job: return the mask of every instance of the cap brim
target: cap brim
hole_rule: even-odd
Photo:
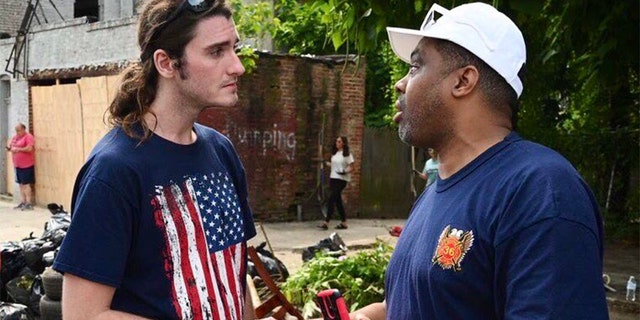
[[[411,55],[416,48],[421,39],[425,36],[424,32],[420,30],[407,29],[403,28],[387,27],[387,30],[390,44],[394,52],[399,58],[409,64],[411,60]]]

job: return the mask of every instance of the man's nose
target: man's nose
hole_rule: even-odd
[[[237,76],[241,76],[245,73],[245,69],[239,57],[235,51],[234,51],[232,64],[230,67],[230,74]]]
[[[399,93],[405,93],[407,76],[404,77],[398,81],[396,83],[394,86],[396,92]]]

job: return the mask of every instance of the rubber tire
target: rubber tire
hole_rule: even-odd
[[[41,298],[40,303],[40,320],[62,320],[62,307],[60,301],[54,301],[45,295]]]
[[[55,301],[60,301],[62,296],[62,284],[63,278],[62,274],[56,271],[49,267],[45,269],[42,275],[43,286],[44,288],[45,294],[50,300]]]

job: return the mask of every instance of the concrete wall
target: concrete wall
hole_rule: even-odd
[[[8,109],[10,102],[11,87],[10,84],[10,78],[5,76],[0,76],[0,148],[4,147],[9,137],[8,113]],[[7,181],[6,177],[7,159],[8,154],[4,149],[0,149],[0,173],[0,193],[7,193]]]
[[[74,0],[40,0],[41,8],[37,8],[37,16],[41,24],[54,23],[58,22],[65,20],[73,19],[74,7]],[[34,17],[34,21],[31,26],[39,25],[37,21]],[[8,0],[11,1],[20,1],[24,2],[27,0]],[[55,8],[59,11],[60,15],[56,12]],[[62,15],[62,18],[59,16]]]
[[[40,0],[40,6],[37,7],[36,14],[32,22],[32,27],[41,24],[53,23],[62,21],[62,19],[55,9],[56,8],[65,20],[73,19],[73,10],[74,0]],[[0,3],[0,32],[6,32],[13,36],[17,33],[26,11],[28,0],[2,0]],[[32,3],[35,4],[36,0],[32,0]]]
[[[23,78],[15,78],[10,74],[5,71],[6,61],[4,61],[8,58],[12,48],[14,39],[4,39],[0,41],[0,57],[3,57],[0,61],[0,78],[7,79],[10,81],[11,91],[11,98],[8,107],[8,114],[9,128],[12,129],[15,123],[22,122],[29,126],[29,116],[28,103],[29,99],[28,86],[28,82]],[[1,126],[6,124],[0,123]]]
[[[10,38],[8,39],[0,39],[0,76],[4,74],[8,74],[5,71],[6,61],[9,57],[12,48],[14,43],[14,38]]]
[[[15,36],[25,12],[26,6],[26,1],[22,0],[4,0],[0,2],[0,32],[8,32],[11,36]]]
[[[10,74],[5,71],[6,61],[10,53],[13,46],[14,38],[0,40],[0,55],[3,59],[0,60],[0,76],[3,86],[9,85],[7,98],[7,91],[3,91],[3,97],[0,98],[5,100],[0,103],[0,107],[5,109],[5,111],[0,111],[1,116],[0,123],[0,133],[6,132],[6,136],[10,137],[15,134],[14,130],[15,124],[21,122],[30,127],[29,106],[29,95],[28,82],[21,78],[15,78]],[[18,195],[18,184],[9,185],[0,184],[0,194],[9,193]],[[6,178],[6,153],[0,159],[0,179]],[[4,146],[6,140],[3,136],[4,141],[0,141],[0,145]],[[13,198],[17,201],[19,198]]]
[[[101,20],[105,21],[118,19],[123,18],[131,17],[134,15],[135,11],[136,0],[103,0],[102,7],[102,15]]]
[[[133,60],[140,56],[136,41],[136,33],[135,18],[97,22],[88,24],[84,18],[78,18],[70,21],[34,28],[33,33],[29,35],[28,52],[28,64],[30,74],[42,70],[66,69],[93,66],[100,66],[111,63]]]

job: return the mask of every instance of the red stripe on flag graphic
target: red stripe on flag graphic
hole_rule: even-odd
[[[244,306],[244,276],[246,269],[246,246],[243,241],[229,245],[230,236],[226,231],[231,222],[224,217],[214,217],[206,203],[200,203],[202,191],[200,185],[195,186],[193,179],[187,179],[182,185],[174,184],[164,187],[159,186],[154,201],[156,224],[164,232],[167,246],[163,252],[165,259],[165,269],[171,282],[172,295],[177,317],[185,319],[241,319]],[[215,227],[219,234],[210,233],[213,221],[217,223]]]
[[[192,317],[196,319],[202,319],[201,304],[200,298],[197,291],[196,284],[189,255],[188,233],[181,213],[175,200],[173,191],[174,187],[163,189],[163,194],[166,201],[166,209],[175,226],[177,238],[170,238],[169,244],[173,247],[172,252],[178,252],[178,257],[174,257],[174,262],[179,260],[179,271],[182,275],[188,298],[188,304],[182,306],[184,312],[189,310]],[[174,278],[174,284],[177,279]]]

